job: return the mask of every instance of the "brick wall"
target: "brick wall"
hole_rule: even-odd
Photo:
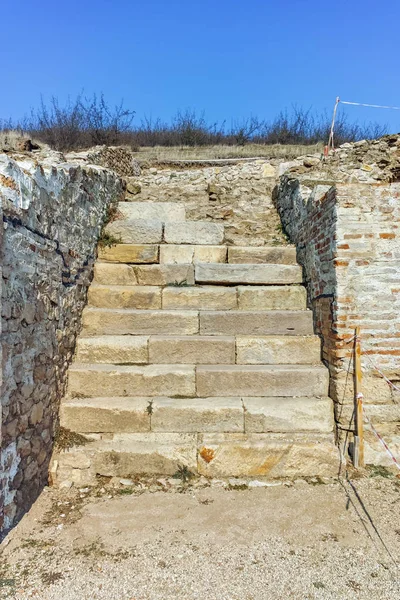
[[[309,304],[314,313],[315,328],[322,338],[322,356],[330,371],[330,394],[335,404],[338,431],[352,430],[353,389],[352,374],[352,339],[356,325],[361,327],[362,345],[363,391],[365,397],[366,411],[377,428],[386,438],[394,452],[400,454],[400,399],[379,374],[377,368],[396,384],[400,379],[400,183],[347,183],[334,186],[303,184],[301,176],[282,176],[276,198],[276,203],[285,229],[291,241],[296,244],[299,262],[303,267],[308,289]],[[390,462],[367,427],[366,436],[366,461],[390,466]]]

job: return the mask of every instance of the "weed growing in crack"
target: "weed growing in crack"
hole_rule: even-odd
[[[188,482],[194,477],[194,473],[191,472],[186,465],[178,465],[177,471],[176,472],[172,477],[176,479],[181,479],[183,483],[187,483]]]

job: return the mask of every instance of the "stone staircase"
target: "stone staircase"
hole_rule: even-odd
[[[118,207],[122,217],[107,226],[108,233],[121,237],[121,244],[100,250],[83,317],[83,329],[77,343],[75,362],[70,366],[68,393],[61,406],[61,426],[90,438],[91,442],[56,454],[51,475],[54,482],[72,481],[77,484],[93,483],[98,475],[126,477],[138,474],[174,474],[180,466],[209,477],[251,476],[264,477],[330,476],[337,474],[337,453],[333,437],[333,409],[328,394],[328,370],[320,363],[320,340],[313,333],[312,312],[306,309],[306,291],[302,284],[302,270],[296,262],[295,248],[257,246],[241,247],[224,245],[224,226],[219,223],[185,220],[185,205],[169,202],[124,202]]]

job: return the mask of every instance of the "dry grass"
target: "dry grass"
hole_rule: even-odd
[[[151,147],[141,147],[138,151],[133,153],[139,161],[164,162],[179,160],[205,160],[249,158],[288,159],[292,159],[302,155],[320,153],[323,149],[323,143],[312,145],[283,145],[279,144],[273,145],[249,144],[244,146],[235,146],[221,145],[192,147],[188,146],[166,147],[159,146]]]

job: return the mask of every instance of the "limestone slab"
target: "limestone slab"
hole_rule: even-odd
[[[189,264],[193,263],[194,255],[194,250],[195,246],[191,245],[187,245],[161,244],[160,247],[160,264]]]
[[[196,381],[197,393],[198,397],[215,396],[271,396],[326,396],[328,392],[329,377],[327,368],[320,366],[288,365],[220,365],[216,366],[210,365],[199,365],[196,370]]]
[[[115,434],[111,440],[102,440],[93,442],[82,447],[75,447],[66,452],[60,453],[57,457],[59,465],[56,482],[60,484],[60,477],[58,473],[64,473],[70,477],[76,464],[84,464],[86,468],[80,470],[78,481],[84,480],[86,484],[96,482],[96,474],[111,477],[129,477],[133,475],[174,475],[180,465],[186,466],[190,471],[195,472],[197,468],[197,436],[193,434],[171,433],[149,433],[127,433]]]
[[[73,431],[83,433],[104,433],[145,432],[150,431],[150,415],[148,410],[149,398],[131,397],[122,398],[116,397],[101,398],[90,398],[65,400],[60,406],[60,422],[62,426]]]
[[[228,263],[239,264],[262,264],[266,263],[281,264],[296,265],[296,249],[292,247],[269,247],[265,246],[253,247],[254,246],[244,247],[233,246],[228,248]]]
[[[313,335],[313,324],[311,311],[279,311],[200,311],[200,334],[205,335]]]
[[[190,335],[198,333],[199,327],[199,319],[197,311],[150,310],[120,309],[108,309],[86,308],[83,312],[83,328],[85,335],[89,336],[98,335],[128,335],[163,334]]]
[[[296,265],[254,264],[215,264],[199,263],[195,265],[195,282],[202,283],[235,284],[296,284],[302,282],[302,271],[300,267]]]
[[[275,397],[269,397],[242,398],[245,409],[245,433],[264,433],[271,432],[275,433],[296,432],[313,432],[329,433],[333,432],[334,423],[333,414],[333,401],[327,397]]]
[[[187,245],[183,244],[179,245],[171,244],[164,244],[160,246],[160,263],[173,264],[200,262],[205,263],[225,263],[227,255],[227,246],[199,245]]]
[[[257,337],[237,336],[236,340],[237,364],[319,364],[321,357],[321,343],[318,336],[261,336]]]
[[[161,220],[131,219],[117,219],[106,226],[105,231],[118,239],[123,243],[132,244],[150,244],[159,243],[162,241],[163,233],[163,224]]]
[[[74,364],[70,367],[68,392],[70,398],[79,397],[144,396],[195,396],[195,372],[193,366],[185,365],[157,365],[135,366],[95,364]]]
[[[194,285],[194,268],[192,264],[161,264],[159,265],[150,265],[136,266],[135,271],[138,284],[143,285],[158,285],[162,286],[169,285]]]
[[[235,340],[233,337],[217,336],[151,336],[149,340],[149,361],[152,363],[170,363],[193,364],[235,364]]]
[[[96,472],[102,475],[125,477],[137,474],[150,475],[154,474],[165,475],[172,475],[176,473],[179,466],[185,466],[192,472],[196,472],[196,453],[197,449],[196,436],[192,434],[162,433],[128,434],[115,435],[112,441],[100,444],[101,451],[94,454],[93,459],[93,466]]]
[[[120,263],[131,263],[135,264],[146,263],[158,263],[159,246],[154,244],[117,244],[110,247],[99,247],[98,252],[98,258],[102,261]]]
[[[209,310],[228,310],[237,308],[237,293],[235,288],[211,286],[196,286],[192,287],[168,287],[163,289],[162,294],[162,307],[168,309],[177,309],[181,308]]]
[[[88,338],[79,337],[77,341],[76,361],[82,363],[101,363],[124,364],[146,364],[148,361],[148,336],[142,336],[120,335],[121,336],[108,335]]]
[[[152,405],[151,427],[153,432],[243,432],[243,417],[244,413],[241,398],[234,398],[155,398]]]
[[[270,478],[318,476],[336,477],[339,466],[339,453],[333,442],[333,435],[313,434],[251,434],[208,433],[199,436],[198,461],[198,472],[208,477],[266,477]]]
[[[123,286],[100,285],[92,284],[89,289],[88,294],[88,305],[93,307],[104,308],[121,308],[144,309],[157,309],[161,308],[161,288],[153,286],[144,286],[140,285],[134,286]]]
[[[225,263],[227,258],[227,246],[204,246],[200,245],[195,247],[194,254],[194,263]]]
[[[185,207],[183,204],[170,202],[137,202],[132,201],[128,202],[120,202],[118,205],[118,210],[122,213],[125,218],[130,220],[134,219],[157,220],[164,222],[168,222],[185,221],[186,217],[185,211]]]
[[[164,239],[167,244],[175,244],[218,245],[222,243],[224,238],[224,226],[220,224],[208,222],[194,221],[190,222],[189,221],[182,223],[165,223]]]
[[[307,296],[306,289],[302,286],[298,285],[290,285],[286,286],[238,286],[238,308],[241,310],[306,310]]]
[[[126,264],[118,264],[104,263],[96,262],[94,268],[94,274],[93,283],[101,285],[137,285],[137,280],[133,266]]]

